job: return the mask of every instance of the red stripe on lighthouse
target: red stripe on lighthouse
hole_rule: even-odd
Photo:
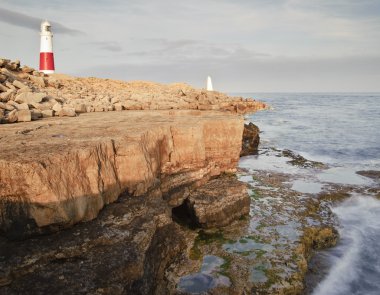
[[[55,70],[54,61],[54,56],[52,52],[40,52],[40,65],[39,67],[40,71],[45,70]]]

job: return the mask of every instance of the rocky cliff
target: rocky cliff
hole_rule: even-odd
[[[0,227],[2,231],[16,236],[38,231],[42,232],[71,225],[78,222],[95,218],[104,205],[115,201],[121,193],[125,192],[134,197],[138,197],[157,187],[171,204],[177,205],[183,202],[181,193],[173,194],[173,191],[197,182],[204,182],[209,178],[235,169],[239,158],[244,118],[226,113],[191,111],[131,111],[127,112],[87,114],[74,119],[55,119],[47,120],[43,123],[37,122],[0,126],[2,147],[0,158],[1,199],[0,214]]]
[[[196,89],[184,84],[163,85],[149,82],[126,82],[93,78],[77,78],[61,75],[47,76],[19,63],[0,58],[0,123],[20,123],[0,125],[0,294],[79,294],[178,294],[177,286],[184,264],[196,269],[201,261],[189,259],[197,233],[188,227],[216,228],[240,220],[249,212],[250,201],[245,184],[238,181],[234,175],[242,146],[243,118],[240,114],[266,108],[265,104],[252,100]]]

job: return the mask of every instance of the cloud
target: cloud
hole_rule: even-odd
[[[172,40],[155,38],[141,39],[141,42],[147,44],[141,45],[141,48],[149,48],[149,50],[145,50],[135,51],[127,53],[130,57],[140,58],[151,63],[161,63],[163,59],[168,62],[176,63],[193,62],[201,61],[209,64],[232,59],[233,60],[247,60],[271,56],[269,54],[256,52],[256,51],[245,48],[239,44],[229,43],[222,43],[210,42],[201,40],[183,39]]]
[[[2,22],[21,27],[33,30],[39,29],[42,19],[40,18],[32,17],[25,14],[6,9],[0,7],[0,22]],[[71,29],[61,24],[56,22],[52,22],[54,32],[63,34],[74,35],[82,34],[84,33],[78,30]]]
[[[98,41],[94,42],[90,42],[89,44],[94,45],[103,50],[108,51],[115,52],[119,52],[123,51],[123,47],[117,42],[111,41]]]

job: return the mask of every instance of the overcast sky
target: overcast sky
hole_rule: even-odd
[[[39,55],[39,27],[42,19],[48,19],[53,25],[56,71],[78,76],[93,76],[126,80],[148,80],[167,83],[176,82],[185,82],[197,87],[204,87],[207,75],[212,76],[215,90],[231,92],[265,92],[366,91],[373,92],[380,91],[380,0],[155,0],[60,0],[0,0],[0,56],[12,59],[20,59],[22,63],[37,68]]]

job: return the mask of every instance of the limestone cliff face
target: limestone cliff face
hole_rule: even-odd
[[[33,233],[49,231],[95,218],[104,205],[116,201],[121,193],[125,192],[137,198],[151,190],[159,190],[163,195],[177,188],[204,180],[214,175],[235,169],[239,158],[243,128],[243,117],[220,112],[182,111],[132,111],[127,113],[123,112],[85,114],[75,119],[53,118],[42,122],[22,123],[0,128],[2,144],[0,158],[0,231],[19,237]]]

